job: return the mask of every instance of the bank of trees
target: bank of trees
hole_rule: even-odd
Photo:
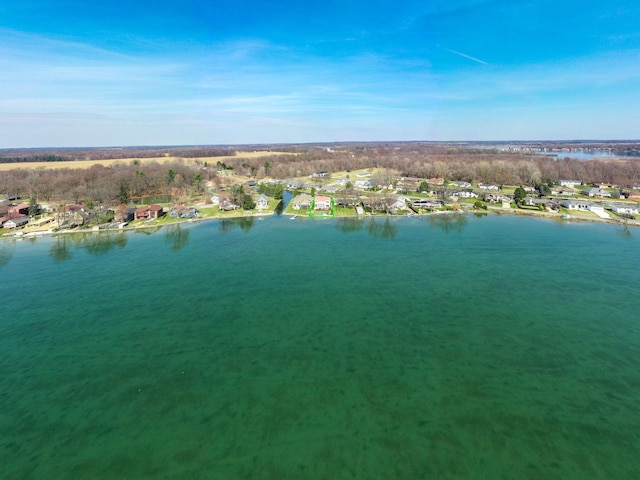
[[[54,202],[58,201],[73,202],[85,201],[100,205],[113,204],[143,196],[170,194],[174,192],[182,192],[186,195],[201,193],[207,172],[198,166],[178,163],[167,164],[151,163],[147,164],[116,165],[108,167],[97,164],[88,169],[49,169],[43,168],[28,170],[18,168],[0,173],[0,192],[7,195],[33,198],[41,202]]]
[[[586,183],[603,182],[621,185],[624,189],[640,182],[640,161],[636,159],[586,161],[525,153],[484,149],[474,149],[427,143],[382,143],[378,144],[348,144],[327,146],[317,145],[293,145],[272,147],[295,154],[254,157],[240,153],[214,165],[207,165],[205,161],[178,161],[167,163],[134,161],[107,166],[95,165],[88,169],[27,169],[18,167],[0,173],[0,194],[33,198],[41,202],[72,201],[89,201],[95,204],[116,204],[123,201],[151,195],[178,195],[186,197],[203,192],[206,181],[213,181],[219,190],[238,182],[236,175],[254,178],[259,182],[268,178],[283,179],[309,176],[320,171],[336,172],[370,168],[376,168],[376,174],[370,178],[379,183],[390,183],[397,176],[423,178],[440,177],[450,181],[454,180],[535,187],[543,194],[548,194],[550,184],[561,179],[577,179]],[[282,193],[275,184],[262,183],[261,191],[277,199]],[[37,152],[38,155],[59,155],[55,152]],[[196,154],[196,150],[186,149],[184,153]],[[208,155],[221,152],[205,150]],[[143,152],[157,154],[156,149]],[[99,150],[101,155],[112,150]]]

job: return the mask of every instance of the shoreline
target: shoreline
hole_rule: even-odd
[[[611,218],[601,218],[570,215],[564,218],[561,214],[547,212],[510,209],[490,208],[486,210],[459,210],[441,211],[424,214],[400,215],[391,215],[387,214],[373,215],[369,214],[363,215],[348,215],[331,218],[349,218],[358,219],[382,217],[405,218],[428,217],[434,215],[463,215],[476,214],[511,215],[525,217],[530,216],[569,223],[580,222],[603,223],[627,227],[640,227],[640,220],[629,220],[625,222]],[[275,212],[269,213],[256,213],[236,215],[214,216],[180,220],[164,223],[145,224],[129,226],[129,225],[116,228],[96,229],[94,228],[55,231],[49,230],[41,230],[25,232],[21,230],[12,234],[10,233],[0,236],[4,240],[27,239],[48,236],[82,234],[93,233],[97,234],[141,230],[155,228],[160,229],[167,226],[198,223],[202,222],[220,220],[236,220],[244,218],[263,218],[275,216]],[[309,218],[308,216],[297,213],[283,213],[278,216]],[[310,218],[312,219],[326,220],[326,218]]]

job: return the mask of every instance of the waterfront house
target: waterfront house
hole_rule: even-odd
[[[30,217],[22,215],[24,216],[18,216],[10,219],[5,222],[4,221],[3,227],[6,228],[14,228],[25,225],[29,222],[29,218]]]
[[[158,219],[164,215],[164,211],[162,206],[154,204],[138,208],[135,210],[134,215],[135,220],[143,220]]]
[[[442,206],[444,202],[437,200],[425,198],[417,199],[411,202],[412,207],[417,208],[424,208],[422,209],[431,208],[438,208]]]
[[[385,200],[381,197],[363,197],[362,200],[362,205],[366,208],[370,209],[372,211],[386,211],[386,205]]]
[[[136,209],[132,207],[129,207],[125,204],[120,204],[115,208],[114,213],[114,222],[128,222],[134,220],[135,211]]]
[[[268,207],[268,199],[266,195],[261,193],[256,202],[256,207],[259,209],[264,209]]]
[[[318,195],[315,199],[314,209],[317,210],[330,210],[331,208],[331,197],[322,195]]]
[[[608,218],[609,216],[605,211],[604,207],[600,204],[589,201],[581,200],[575,200],[565,199],[560,202],[561,206],[570,210],[575,210],[591,212],[602,218]]]
[[[334,200],[334,206],[345,207],[352,207],[360,203],[358,196],[352,195],[345,195],[347,196],[336,197]]]
[[[395,198],[391,198],[387,199],[387,208],[390,210],[407,210],[406,200],[405,202],[406,197],[393,197]]]
[[[300,194],[293,198],[291,202],[293,210],[305,210],[309,209],[311,204],[312,198],[310,195],[302,193],[304,194]]]
[[[565,208],[571,210],[576,210],[589,211],[589,206],[593,203],[585,200],[579,200],[563,199],[560,201],[560,205]]]
[[[523,204],[530,206],[538,206],[538,207],[542,206],[548,210],[559,210],[559,205],[555,199],[545,198],[539,198],[532,196],[527,196],[524,200]]]
[[[90,218],[89,213],[85,209],[84,205],[78,204],[72,204],[65,206],[64,210],[55,214],[57,225],[61,228],[72,228],[81,226],[88,222]]]
[[[222,211],[229,211],[237,209],[241,208],[240,207],[232,202],[232,201],[226,198],[220,198],[219,205],[219,209]]]
[[[613,204],[608,207],[615,213],[618,214],[636,215],[640,214],[640,206],[636,204]]]
[[[180,203],[173,206],[170,211],[170,216],[180,218],[194,218],[198,215],[198,211],[195,207],[191,207],[184,203]]]

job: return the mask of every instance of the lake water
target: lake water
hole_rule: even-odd
[[[8,479],[481,479],[640,479],[640,296],[640,231],[593,223],[557,223],[549,220],[508,216],[441,216],[428,218],[357,220],[289,220],[285,217],[208,222],[147,232],[55,237],[0,244],[0,471]]]
[[[600,158],[640,159],[640,157],[629,155],[623,155],[607,150],[593,150],[557,151],[551,150],[543,151],[539,151],[536,149],[529,151],[526,146],[521,147],[517,145],[512,145],[482,144],[478,145],[474,144],[469,144],[467,147],[477,149],[497,149],[503,151],[515,151],[513,152],[523,151],[527,153],[533,153],[541,155],[545,155],[559,159],[569,158],[581,160],[590,160]]]
[[[577,151],[565,152],[559,151],[561,152],[554,152],[544,153],[547,155],[553,156],[560,159],[567,158],[571,158],[581,160],[590,160],[600,158],[611,158],[634,159],[638,159],[638,157],[621,155],[608,151]]]

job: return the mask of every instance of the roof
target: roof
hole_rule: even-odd
[[[21,216],[15,217],[5,222],[6,223],[12,222],[17,225],[18,224],[23,224],[28,222],[30,217],[22,215],[24,216]]]
[[[293,199],[294,204],[295,203],[299,203],[304,202],[310,203],[312,197],[310,195],[303,193],[298,195]]]

